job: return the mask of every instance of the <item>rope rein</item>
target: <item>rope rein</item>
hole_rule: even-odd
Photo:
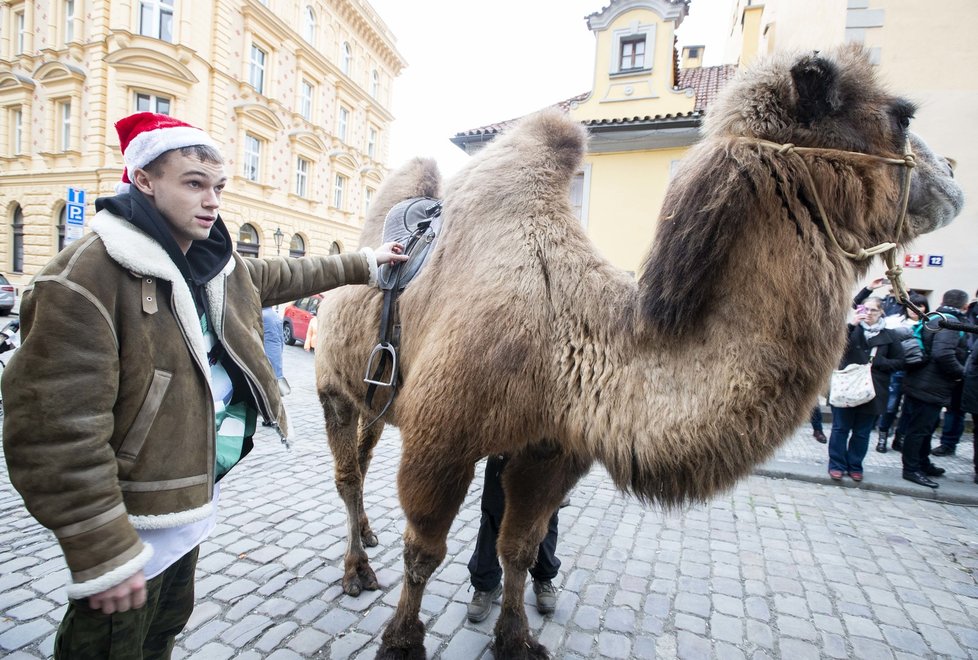
[[[910,301],[908,293],[902,279],[903,269],[896,261],[896,253],[905,229],[910,192],[912,172],[916,165],[916,160],[911,148],[909,138],[905,143],[904,155],[901,159],[850,151],[812,147],[800,147],[790,143],[785,144],[754,138],[738,138],[775,151],[786,156],[793,156],[801,165],[801,170],[804,174],[806,183],[813,197],[827,234],[831,242],[843,255],[858,262],[881,254],[887,266],[886,274],[890,280],[894,292],[898,299],[921,318],[927,315]],[[844,249],[836,237],[822,202],[808,163],[801,155],[803,153],[827,153],[852,155],[873,160],[882,164],[902,166],[906,168],[904,174],[895,235],[893,242],[886,242],[867,248],[858,248],[855,252]]]

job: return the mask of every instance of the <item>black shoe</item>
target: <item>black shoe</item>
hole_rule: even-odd
[[[895,451],[901,452],[903,448],[903,438],[900,434],[896,434],[890,447]]]
[[[951,456],[955,455],[956,448],[943,445],[939,445],[939,446],[930,450],[930,454],[936,456]]]
[[[827,439],[823,431],[813,431],[813,438],[818,442],[822,444],[827,444]]]
[[[939,484],[931,479],[921,471],[916,472],[903,472],[902,479],[924,486],[931,488],[938,488]]]
[[[944,475],[946,471],[945,469],[932,465],[928,465],[923,469],[923,473],[929,477],[936,477]]]

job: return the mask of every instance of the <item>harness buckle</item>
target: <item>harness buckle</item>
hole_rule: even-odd
[[[393,387],[397,372],[397,354],[393,345],[388,342],[382,342],[377,344],[372,351],[368,359],[368,363],[364,379],[365,383],[372,385],[387,387]],[[379,380],[384,366],[384,360],[389,356],[392,362],[389,381]],[[373,378],[371,376],[371,371],[376,371],[377,375]]]

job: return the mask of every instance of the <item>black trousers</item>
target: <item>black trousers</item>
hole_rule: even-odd
[[[487,462],[481,503],[482,515],[475,549],[468,563],[472,586],[479,591],[491,591],[501,583],[502,569],[498,560],[496,544],[505,506],[501,475],[508,459],[500,456],[490,456]],[[555,555],[558,535],[558,515],[556,509],[549,521],[548,532],[538,549],[537,560],[529,572],[534,579],[545,581],[556,578],[561,563]]]
[[[902,459],[904,473],[924,471],[931,463],[929,456],[931,445],[931,436],[939,419],[942,408],[942,404],[924,402],[910,395],[905,395],[901,423],[903,418],[907,417],[907,428],[903,446]]]
[[[54,653],[55,660],[164,660],[170,658],[177,633],[181,632],[192,614],[194,606],[194,578],[199,546],[189,552],[162,573],[147,582],[147,602],[142,608],[108,615],[89,607],[87,598],[79,600],[69,600],[68,608],[56,635]]]

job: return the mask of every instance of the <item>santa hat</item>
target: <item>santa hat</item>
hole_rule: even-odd
[[[139,112],[119,120],[115,125],[119,137],[125,165],[121,183],[116,185],[116,192],[120,194],[129,190],[131,180],[128,173],[145,166],[167,151],[180,148],[201,145],[218,149],[217,145],[206,132],[168,115],[149,112]]]

